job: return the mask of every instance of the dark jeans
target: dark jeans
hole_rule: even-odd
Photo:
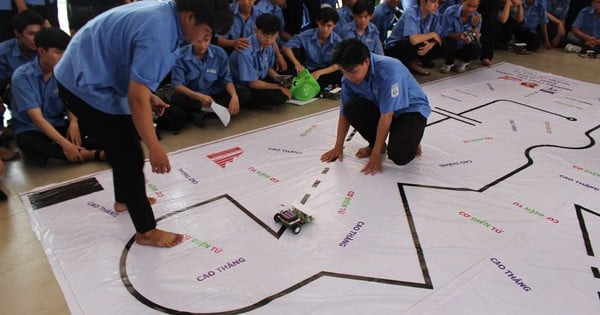
[[[537,33],[526,30],[521,29],[522,23],[518,23],[514,18],[510,17],[502,27],[502,31],[498,37],[498,42],[502,45],[506,45],[514,34],[516,42],[525,43],[526,45],[526,49],[530,51],[535,51],[539,49],[541,36]]]
[[[31,131],[23,132],[15,136],[16,144],[23,153],[38,164],[44,164],[46,160],[51,159],[67,160],[62,149],[62,147],[53,141],[43,133],[39,131]],[[53,126],[61,135],[65,136],[67,131],[67,125],[63,126]]]
[[[154,229],[156,224],[154,215],[146,194],[145,179],[143,171],[144,163],[144,154],[140,142],[139,137],[132,120],[131,115],[113,115],[97,110],[59,84],[59,92],[67,108],[79,119],[80,123],[89,126],[100,145],[104,148],[107,161],[112,166],[115,201],[125,203],[137,232],[142,233]]]
[[[472,43],[464,45],[460,48],[457,49],[458,40],[456,40],[446,37],[444,40],[444,46],[445,64],[447,65],[454,64],[455,58],[459,58],[465,62],[479,58],[481,54],[481,46],[476,43]]]
[[[480,57],[482,60],[486,58],[492,60],[494,56],[494,50],[495,46],[496,36],[497,29],[499,24],[497,19],[498,11],[498,6],[497,1],[493,0],[481,0],[479,5],[478,10],[482,16],[481,35],[480,39],[481,47],[481,53]]]
[[[294,35],[300,33],[301,31],[303,20],[303,5],[305,5],[308,11],[309,15],[309,24],[307,28],[316,28],[316,20],[319,14],[321,5],[319,0],[287,0],[286,5],[286,9],[283,10],[284,19],[286,23],[285,24],[285,29],[289,34]]]
[[[390,127],[387,149],[388,156],[396,165],[405,165],[414,159],[418,147],[423,136],[426,123],[426,118],[417,112],[412,113],[406,113],[394,118]],[[344,104],[344,116],[349,122],[352,127],[356,129],[363,138],[368,141],[369,147],[373,148],[375,142],[380,114],[379,108],[373,103],[363,98],[353,98]]]
[[[409,62],[414,59],[418,59],[422,62],[427,62],[442,57],[442,49],[439,45],[435,45],[428,53],[422,56],[418,56],[418,50],[423,44],[412,45],[409,40],[404,40],[399,42],[395,45],[385,51],[385,55],[393,57],[403,62],[403,64],[408,65]]]

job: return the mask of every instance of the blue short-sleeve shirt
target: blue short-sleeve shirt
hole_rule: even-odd
[[[523,1],[524,13],[524,20],[521,27],[523,29],[537,34],[539,25],[548,23],[548,19],[546,13],[546,7],[545,0],[536,0],[532,5],[528,5],[525,0]]]
[[[332,63],[332,53],[335,46],[338,43],[342,40],[340,36],[334,32],[331,33],[328,39],[323,46],[319,43],[318,34],[318,29],[310,29],[297,34],[284,45],[292,49],[303,48],[304,52],[304,57],[303,65],[311,71],[330,66]]]
[[[223,37],[229,39],[235,39],[248,37],[254,33],[255,23],[256,19],[258,15],[257,10],[253,8],[251,15],[249,16],[247,20],[244,20],[239,11],[239,3],[235,2],[230,5],[231,9],[234,14],[232,26],[227,33],[223,35],[217,34],[218,37]]]
[[[359,34],[356,27],[356,23],[354,21],[344,26],[345,39],[354,38],[361,40],[368,48],[370,52],[381,55],[383,55],[383,48],[381,42],[379,38],[379,32],[373,23],[369,23],[363,35]]]
[[[87,23],[73,38],[60,61],[54,69],[56,79],[70,91],[96,109],[111,114],[130,114],[128,102],[128,88],[130,80],[144,84],[151,90],[156,90],[162,80],[171,70],[179,54],[179,48],[183,38],[177,10],[173,1],[162,2],[142,1],[118,7],[106,12]]]
[[[596,16],[594,12],[594,6],[583,8],[577,16],[575,20],[572,24],[572,27],[576,27],[586,34],[593,36],[596,38],[600,38],[600,17]]]
[[[547,8],[546,6],[547,12],[548,12],[557,18],[564,21],[566,18],[568,13],[570,2],[570,0],[548,0],[547,3]]]
[[[254,34],[248,38],[251,46],[241,52],[236,50],[230,55],[230,66],[234,81],[237,82],[246,84],[253,81],[266,79],[268,70],[274,66],[276,58],[273,46],[271,46],[261,49],[258,40]]]
[[[463,6],[461,5],[455,5],[447,8],[443,16],[442,21],[442,34],[441,34],[443,38],[447,37],[450,33],[454,33],[473,32],[475,28],[473,26],[473,17],[480,15],[476,10],[469,19],[463,24],[461,20],[461,13]],[[463,47],[465,43],[461,40],[457,40],[457,49]],[[482,21],[481,19],[478,25],[481,25]]]
[[[337,9],[337,11],[339,18],[338,22],[334,28],[334,32],[338,34],[339,36],[343,38],[344,34],[344,33],[343,29],[345,25],[353,21],[353,18],[352,9],[344,5],[343,7]]]
[[[434,32],[440,34],[441,30],[441,23],[439,15],[435,13],[429,14],[424,18],[421,13],[420,9],[417,7],[411,7],[403,12],[404,13],[394,27],[391,34],[387,39],[384,45],[384,48],[388,49],[392,47],[397,43],[404,40],[408,40],[410,35],[419,34],[424,34]]]
[[[283,12],[280,6],[272,3],[270,0],[260,0],[254,5],[254,10],[257,11],[257,16],[264,13],[270,13],[276,15],[280,20],[281,24],[280,31],[283,31],[285,27],[285,21],[284,17]]]
[[[33,52],[29,55],[24,54],[19,45],[17,38],[13,38],[7,40],[0,43],[0,81],[5,80],[11,78],[14,71],[20,66],[24,64],[32,61],[37,55],[37,51]]]
[[[344,104],[353,98],[360,97],[368,100],[374,103],[379,109],[382,114],[393,112],[395,117],[405,113],[416,112],[420,113],[424,118],[428,118],[431,110],[427,97],[418,83],[403,64],[399,60],[390,57],[370,54],[370,67],[368,76],[361,82],[356,84],[342,77],[342,89],[340,111],[343,115]]]
[[[12,9],[12,1],[10,0],[1,0],[0,3],[0,10],[5,11],[11,11]]]
[[[181,48],[181,56],[177,60],[171,73],[171,81],[173,87],[182,85],[194,91],[207,95],[213,95],[221,92],[225,90],[225,85],[232,82],[232,78],[227,53],[220,47],[213,45],[209,45],[205,54],[202,59],[198,59],[194,54],[193,45],[189,44]]]
[[[39,64],[37,56],[34,60],[19,67],[14,73],[12,79],[11,90],[12,102],[11,100],[12,120],[12,125],[14,129],[14,134],[17,135],[27,131],[41,131],[33,123],[27,112],[29,109],[40,108],[45,119],[53,126],[64,126],[65,122],[65,107],[59,95],[58,90],[57,82],[52,75],[48,82],[44,82],[43,74]]]
[[[394,25],[399,19],[401,15],[401,10],[397,7],[392,9],[389,5],[384,2],[375,7],[375,8],[372,20],[371,21],[376,27],[379,33],[380,42],[384,42],[387,37],[388,31],[391,31]]]

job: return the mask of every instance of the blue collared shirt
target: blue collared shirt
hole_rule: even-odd
[[[416,112],[420,113],[424,118],[428,118],[431,110],[427,97],[413,76],[399,60],[390,57],[370,54],[370,68],[367,77],[361,82],[356,84],[342,77],[342,86],[340,112],[343,115],[344,104],[353,98],[360,97],[368,100],[374,103],[379,109],[382,114],[393,112],[395,117],[405,113]]]
[[[589,7],[583,8],[577,16],[575,20],[572,24],[572,27],[576,27],[586,34],[593,36],[596,38],[600,38],[600,17],[595,15],[594,9],[593,5]]]
[[[12,9],[12,1],[10,0],[0,0],[0,10],[5,11],[11,11]]]
[[[463,6],[461,5],[455,5],[447,8],[443,16],[442,21],[442,34],[442,38],[447,37],[450,33],[454,33],[473,32],[475,28],[473,26],[473,17],[480,15],[476,10],[469,19],[463,24],[461,21],[461,13]],[[457,49],[463,47],[465,43],[461,40],[457,40]],[[478,25],[481,25],[482,21],[481,20]]]
[[[371,21],[376,27],[379,33],[380,42],[384,42],[387,37],[388,31],[391,31],[394,25],[398,20],[401,15],[401,10],[397,7],[392,9],[388,4],[384,1],[377,6],[376,5],[374,12],[373,17]],[[398,18],[395,17],[398,16]]]
[[[12,120],[12,125],[14,129],[14,134],[17,135],[27,131],[40,131],[38,127],[33,123],[27,112],[29,109],[40,108],[43,116],[52,126],[64,126],[65,122],[65,107],[59,95],[58,90],[57,82],[53,75],[47,82],[44,82],[43,74],[37,56],[34,60],[19,67],[14,73],[12,79],[11,90],[12,102],[11,100]]]
[[[570,2],[570,0],[548,0],[546,10],[547,8],[547,12],[551,14],[557,18],[564,21],[566,18],[568,13]]]
[[[176,62],[171,73],[171,81],[173,87],[182,85],[194,91],[207,95],[213,95],[221,92],[225,90],[225,85],[232,82],[232,78],[227,54],[222,48],[215,45],[209,45],[205,54],[200,61],[194,54],[193,45],[189,44],[181,48],[181,56]]]
[[[352,9],[344,5],[336,10],[338,14],[339,18],[338,22],[334,28],[334,32],[338,34],[339,36],[343,38],[344,32],[343,34],[343,29],[345,25],[353,21],[353,18]]]
[[[273,46],[271,46],[261,49],[258,40],[255,35],[253,35],[247,38],[250,43],[250,47],[240,52],[241,51],[234,50],[230,56],[230,66],[234,81],[237,82],[246,84],[253,81],[266,79],[268,70],[275,65],[276,58]]]
[[[254,33],[255,23],[256,19],[258,16],[257,10],[253,8],[251,15],[245,21],[239,11],[239,3],[235,2],[230,5],[231,9],[234,14],[233,21],[232,25],[230,29],[227,33],[223,35],[217,34],[218,37],[223,37],[227,39],[235,39],[248,37]]]
[[[162,80],[171,70],[179,55],[179,48],[183,38],[177,9],[173,1],[162,2],[142,1],[117,7],[97,17],[89,22],[74,36],[54,71],[57,80],[74,94],[96,109],[111,114],[131,114],[128,102],[128,92],[129,82],[133,81],[144,84],[151,90],[156,90]]]
[[[384,48],[388,49],[392,47],[397,43],[404,40],[408,40],[410,35],[423,34],[434,32],[440,34],[441,30],[441,23],[439,15],[436,13],[430,14],[424,19],[419,8],[415,6],[405,10],[399,21],[394,27],[391,34],[385,42]]]
[[[20,66],[24,64],[33,60],[37,55],[37,51],[32,52],[31,56],[24,54],[19,45],[18,38],[13,38],[7,40],[0,43],[0,81],[5,80],[11,78],[14,71]]]
[[[344,39],[355,38],[360,40],[368,47],[369,51],[376,54],[383,55],[383,48],[381,42],[379,38],[379,33],[377,29],[374,24],[370,23],[362,36],[358,32],[356,27],[356,23],[354,21],[344,26]]]
[[[335,46],[338,43],[342,40],[340,36],[333,31],[324,45],[321,45],[318,38],[318,29],[309,29],[293,36],[294,37],[287,42],[285,46],[292,49],[303,48],[304,52],[304,57],[303,65],[311,71],[330,66],[332,63],[332,53]]]
[[[259,0],[254,6],[254,10],[257,11],[257,16],[264,13],[270,13],[276,15],[280,20],[281,24],[280,31],[283,31],[285,27],[285,21],[281,7],[278,5],[273,4],[270,0]]]
[[[524,20],[520,28],[537,34],[539,25],[548,23],[548,19],[546,13],[546,4],[545,0],[535,0],[533,4],[529,5],[523,0],[524,14]]]

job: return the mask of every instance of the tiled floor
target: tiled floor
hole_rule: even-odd
[[[65,300],[52,272],[42,249],[30,226],[27,215],[19,198],[19,193],[28,191],[36,187],[64,181],[108,168],[104,163],[91,162],[81,165],[67,165],[58,162],[52,163],[43,168],[37,167],[23,160],[5,163],[5,172],[0,178],[0,185],[9,196],[9,200],[0,204],[0,314],[70,314]],[[286,104],[276,111],[244,111],[238,116],[233,118],[230,126],[224,129],[217,119],[208,120],[205,128],[201,129],[189,125],[178,135],[163,131],[162,145],[170,152],[193,145],[207,142],[328,109],[339,105],[336,101],[322,100],[302,107]],[[523,56],[503,51],[497,52],[496,62],[505,61],[534,69],[593,83],[600,84],[600,59],[586,59],[557,50],[543,51],[527,56]],[[435,68],[430,77],[417,77],[421,83],[452,76],[440,74]],[[470,69],[480,68],[480,64],[474,63]]]

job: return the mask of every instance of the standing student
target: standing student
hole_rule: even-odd
[[[142,1],[115,8],[97,17],[85,25],[72,40],[55,70],[55,76],[59,84],[59,90],[66,105],[84,124],[89,124],[105,150],[107,159],[112,167],[115,197],[115,210],[129,210],[136,231],[135,240],[138,244],[169,248],[182,242],[182,235],[158,229],[154,215],[145,191],[144,164],[144,155],[140,142],[140,137],[148,149],[151,171],[160,174],[169,172],[171,168],[169,158],[159,142],[153,124],[152,109],[161,114],[168,105],[162,102],[159,97],[152,93],[171,69],[179,55],[179,48],[184,41],[193,42],[212,36],[212,32],[224,32],[231,26],[232,14],[226,0],[176,0],[163,2]]]
[[[333,61],[340,65],[343,73],[341,101],[335,146],[320,157],[322,162],[342,161],[345,139],[351,125],[368,142],[368,146],[359,149],[355,155],[359,158],[368,158],[368,162],[361,171],[365,174],[375,174],[382,171],[382,154],[387,151],[387,155],[396,165],[405,165],[421,154],[420,142],[423,136],[427,118],[431,111],[427,97],[415,79],[403,65],[396,59],[371,53],[363,43],[356,39],[348,39],[341,42],[334,53]]]

